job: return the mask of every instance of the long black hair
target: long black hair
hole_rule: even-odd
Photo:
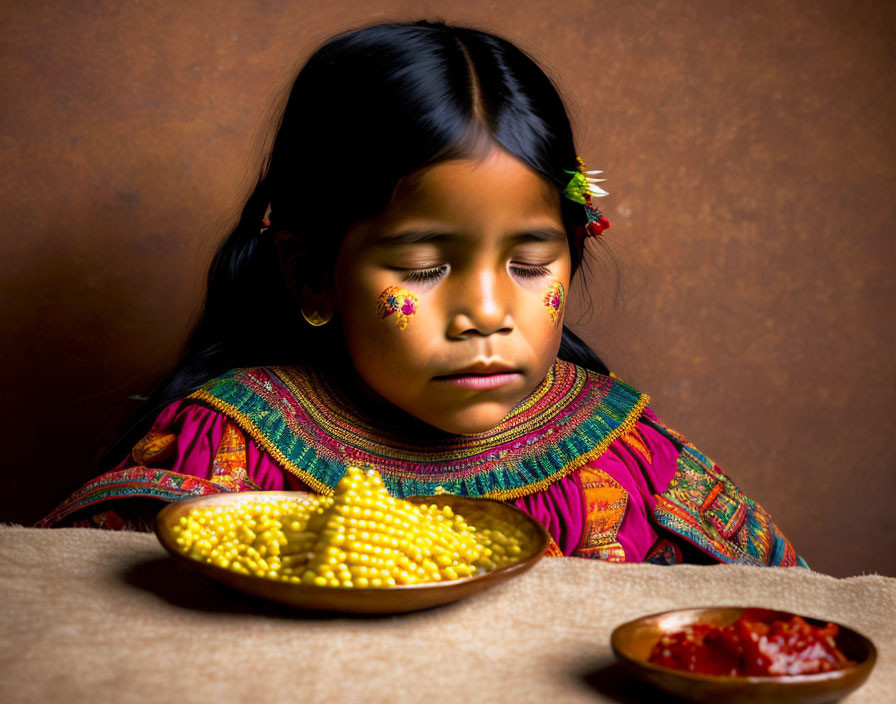
[[[316,50],[295,78],[268,158],[236,226],[217,251],[209,271],[205,307],[177,365],[157,385],[121,437],[81,479],[106,471],[120,461],[165,405],[192,392],[202,384],[234,367],[308,363],[339,353],[339,335],[305,325],[284,278],[271,233],[285,229],[301,241],[309,264],[323,272],[335,261],[346,229],[353,223],[379,214],[387,205],[401,179],[434,162],[477,155],[497,143],[562,191],[568,182],[577,157],[568,115],[553,82],[528,55],[505,39],[471,27],[451,26],[440,21],[370,25],[337,35]],[[582,263],[584,207],[561,197],[574,275]],[[606,366],[586,344],[564,326],[559,357],[605,374]],[[269,209],[270,228],[262,233],[262,221]]]

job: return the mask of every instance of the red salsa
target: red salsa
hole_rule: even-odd
[[[852,663],[835,645],[838,627],[830,623],[823,627],[812,626],[796,614],[787,619],[780,619],[780,613],[764,609],[745,609],[741,617],[732,624],[723,628],[706,624],[695,624],[680,631],[664,635],[653,648],[649,660],[653,664],[696,673],[723,676],[771,676],[811,674],[841,669]]]

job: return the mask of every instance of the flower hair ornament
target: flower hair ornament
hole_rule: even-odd
[[[563,195],[573,201],[585,205],[586,219],[585,232],[587,236],[597,237],[605,230],[610,227],[610,223],[604,216],[592,203],[592,198],[606,197],[609,193],[596,185],[606,180],[592,177],[603,172],[599,170],[586,170],[584,162],[581,158],[577,157],[578,166],[576,171],[564,171],[572,177],[564,190]]]

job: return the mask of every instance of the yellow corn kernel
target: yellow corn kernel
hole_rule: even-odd
[[[350,467],[336,488],[335,497],[314,496],[303,499],[259,499],[233,507],[195,510],[179,520],[174,529],[177,544],[189,557],[240,573],[302,584],[346,588],[382,588],[467,577],[512,564],[523,549],[513,527],[475,528],[448,507],[435,504],[417,505],[389,496],[378,473]]]

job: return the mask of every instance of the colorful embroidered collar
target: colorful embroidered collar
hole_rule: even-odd
[[[432,495],[440,489],[463,496],[509,499],[535,493],[603,453],[613,441],[633,426],[650,399],[618,379],[600,375],[558,359],[540,386],[491,431],[477,436],[452,435],[418,422],[409,428],[410,416],[394,419],[392,424],[382,420],[383,414],[363,413],[333,382],[313,369],[297,367],[265,367],[234,370],[210,382],[190,396],[225,414],[275,459],[315,491],[329,494],[350,464],[378,467],[390,492],[395,496]]]

